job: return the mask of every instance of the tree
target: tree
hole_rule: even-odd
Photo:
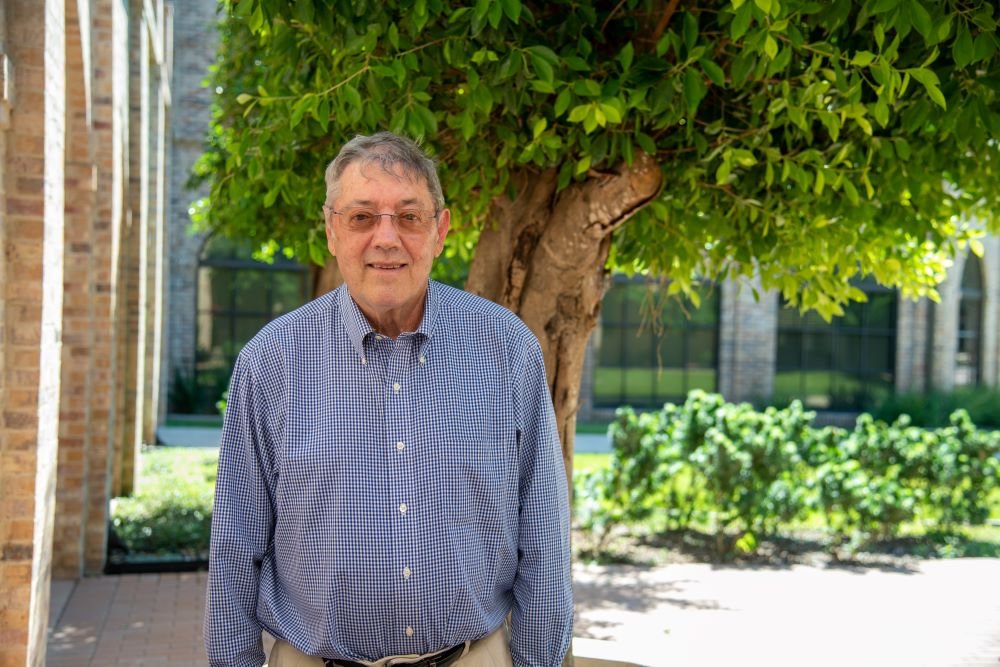
[[[322,227],[322,170],[341,144],[355,134],[389,129],[421,139],[437,158],[454,222],[447,255],[471,260],[467,287],[517,311],[542,341],[569,474],[583,354],[611,269],[666,276],[669,292],[697,300],[696,279],[759,275],[765,289],[779,289],[791,302],[831,318],[846,301],[865,299],[850,278],[867,274],[912,296],[934,296],[951,254],[966,244],[980,254],[979,235],[997,227],[1000,61],[993,3],[988,0],[897,0],[565,1],[475,0],[473,7],[443,0],[225,0],[221,51],[213,78],[218,92],[210,145],[197,169],[213,188],[199,213],[203,225],[264,244],[278,240],[297,256],[322,265],[327,257]]]

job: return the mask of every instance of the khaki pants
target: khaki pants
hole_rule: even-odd
[[[453,667],[512,667],[512,660],[509,647],[509,634],[505,624],[486,637],[471,643],[468,652],[452,664]],[[320,658],[306,655],[284,640],[277,639],[270,654],[268,667],[324,667],[324,661]],[[390,657],[366,664],[375,667],[386,667],[402,657]],[[411,660],[415,661],[425,656],[405,656]]]

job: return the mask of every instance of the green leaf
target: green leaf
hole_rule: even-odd
[[[655,155],[657,151],[655,143],[651,137],[642,132],[636,132],[636,142],[643,151],[650,155]]]
[[[869,51],[858,51],[855,55],[851,62],[852,65],[863,67],[869,66],[868,65],[875,60],[875,54]]]
[[[690,54],[697,41],[698,35],[698,22],[696,17],[690,12],[685,12],[683,16],[683,30],[684,42],[686,53]]]
[[[931,17],[926,9],[919,0],[910,0],[908,5],[909,7],[910,18],[914,27],[924,37],[926,42],[930,43],[933,33],[934,28]]]
[[[996,37],[992,34],[984,31],[979,33],[974,41],[974,47],[973,62],[979,62],[988,59],[996,52],[998,47]]]
[[[724,87],[726,82],[724,72],[720,66],[708,59],[704,58],[698,61],[699,63],[705,73],[714,84],[721,87]]]
[[[754,0],[754,1],[758,8],[766,14],[770,14],[772,6],[772,0]]]
[[[733,41],[739,40],[747,31],[753,16],[750,4],[745,4],[741,7],[738,7],[730,26],[730,36]]]
[[[843,182],[843,189],[849,201],[852,205],[857,206],[860,202],[860,198],[857,189],[851,181],[848,179]]]
[[[546,94],[552,94],[556,92],[553,84],[540,79],[533,79],[529,82],[531,87],[534,91]]]
[[[543,58],[538,55],[534,52],[529,52],[529,58],[536,75],[542,80],[551,84],[554,79],[554,73],[551,65]]]
[[[877,122],[884,128],[888,125],[889,114],[889,110],[884,98],[880,96],[872,107],[872,113]]]
[[[575,174],[579,176],[585,173],[590,169],[591,163],[591,159],[590,155],[585,155],[576,163],[575,170]]]
[[[537,119],[534,124],[533,129],[533,140],[537,140],[547,127],[547,121],[544,117]]]
[[[586,97],[598,97],[601,93],[601,86],[595,81],[591,79],[577,80],[574,85],[574,92],[578,95]]]
[[[342,93],[346,102],[351,106],[359,109],[362,105],[361,97],[357,90],[349,83],[346,83],[342,88]]]
[[[501,21],[503,16],[503,7],[501,1],[495,0],[491,4],[488,13],[488,21],[491,27],[495,29],[499,27]]]
[[[571,94],[569,88],[564,88],[557,97],[554,108],[555,117],[561,117],[569,105],[571,100]]]
[[[241,93],[236,99],[238,104],[244,105],[253,100],[253,96],[249,94],[245,93]]]
[[[778,46],[776,41],[769,33],[765,39],[764,50],[769,58],[773,60],[777,55],[778,50]]]
[[[901,0],[877,0],[871,9],[871,14],[877,14],[884,13],[896,8],[900,1]]]
[[[634,57],[634,48],[631,41],[622,48],[617,57],[622,67],[622,70],[627,72],[630,68]]]
[[[728,182],[731,172],[731,164],[727,161],[722,161],[716,171],[715,176],[716,184],[723,185]]]
[[[972,62],[974,54],[973,45],[973,40],[966,25],[960,25],[957,36],[953,44],[952,49],[953,56],[956,66],[961,69],[965,67]]]
[[[622,119],[622,114],[615,104],[603,102],[599,105],[601,110],[609,122],[615,124],[621,123]]]
[[[703,81],[700,73],[693,68],[689,67],[684,71],[684,96],[687,109],[689,115],[693,116],[706,93],[707,89]]]
[[[939,80],[936,74],[932,70],[924,68],[913,68],[905,71],[909,74],[923,85],[930,98],[943,109],[947,109],[947,104],[945,99],[939,88]]]
[[[592,104],[582,104],[575,107],[571,110],[567,120],[572,123],[577,123],[583,121],[587,116],[592,108]]]
[[[507,17],[514,23],[518,23],[522,8],[520,0],[501,0],[503,10]]]

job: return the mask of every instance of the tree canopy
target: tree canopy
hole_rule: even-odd
[[[659,193],[618,227],[606,261],[613,268],[668,276],[671,291],[690,293],[695,278],[760,274],[764,288],[779,288],[788,300],[831,317],[847,299],[864,299],[849,278],[866,273],[911,295],[933,295],[953,251],[964,243],[981,253],[977,236],[996,227],[1000,122],[997,20],[990,0],[753,0],[705,1],[476,0],[470,4],[439,0],[225,0],[220,53],[213,76],[217,106],[208,148],[196,170],[211,183],[211,194],[198,209],[199,224],[264,244],[278,240],[300,258],[322,263],[327,256],[322,225],[323,169],[345,140],[386,128],[420,139],[440,163],[442,183],[455,220],[447,254],[468,259],[497,196],[516,197],[514,175],[556,169],[560,190],[652,158],[663,172]]]

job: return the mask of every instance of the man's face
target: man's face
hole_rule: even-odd
[[[369,229],[360,230],[353,226],[345,212],[360,209],[381,213],[397,214],[405,210],[418,210],[427,215],[433,215],[434,207],[425,179],[413,176],[396,167],[388,174],[380,165],[355,162],[348,165],[340,179],[338,194],[331,207],[324,209],[329,251],[337,258],[340,271],[355,302],[377,330],[391,336],[417,329],[422,317],[427,282],[434,258],[441,253],[450,222],[450,212],[445,209],[423,229],[415,230],[386,215],[378,217]]]

